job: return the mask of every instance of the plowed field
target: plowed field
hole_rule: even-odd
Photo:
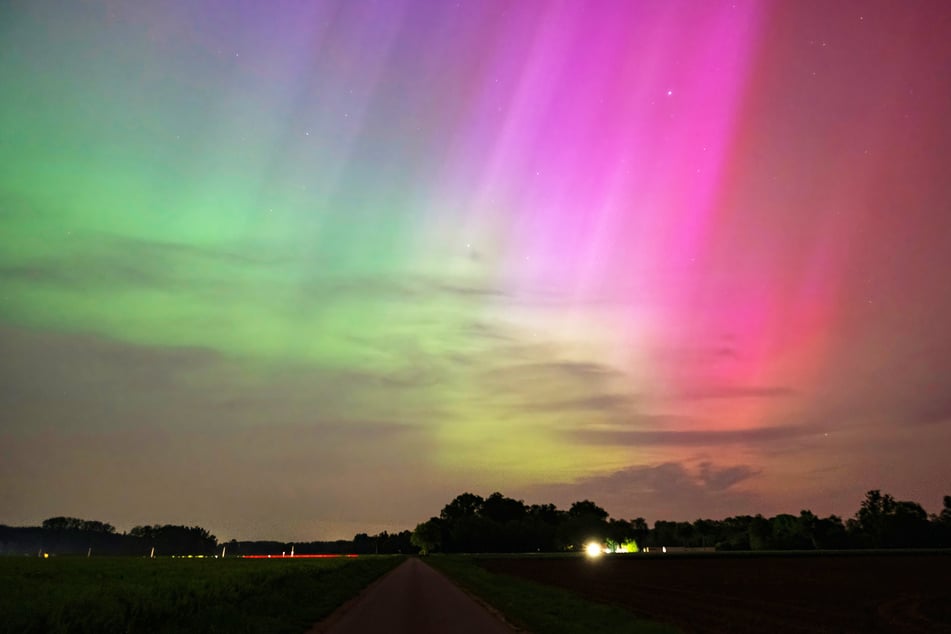
[[[489,570],[566,588],[589,599],[618,605],[642,616],[675,624],[687,632],[734,633],[896,632],[900,633],[951,632],[951,554],[811,554],[748,556],[726,556],[718,554],[703,556],[654,555],[608,556],[597,559],[524,557],[483,559],[480,563]]]

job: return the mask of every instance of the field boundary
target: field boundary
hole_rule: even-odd
[[[326,617],[312,626],[304,634],[323,634],[330,629],[349,612],[372,591],[388,577],[393,574],[409,560],[408,555],[404,561],[398,564],[363,588],[358,594],[347,600]]]
[[[420,561],[454,586],[458,588],[484,609],[498,619],[504,623],[516,633],[530,634],[530,631],[513,622],[500,610],[467,587],[446,574],[441,570],[428,564],[424,558],[420,557]]]

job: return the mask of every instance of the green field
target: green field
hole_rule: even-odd
[[[101,558],[59,557],[47,559],[20,557],[0,557],[0,633],[76,632],[291,632],[298,634],[329,614],[375,579],[404,560],[395,556],[363,556],[353,559],[290,560]]]
[[[509,622],[525,630],[550,634],[587,634],[591,632],[609,632],[619,634],[675,634],[680,631],[671,626],[637,618],[630,612],[617,607],[586,600],[566,590],[540,584],[506,575],[494,574],[478,565],[478,557],[458,555],[433,555],[424,560],[429,564],[503,614]]]

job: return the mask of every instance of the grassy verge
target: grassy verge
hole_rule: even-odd
[[[0,558],[0,632],[30,633],[35,632],[133,632],[292,632],[299,634],[402,561],[401,557],[378,557],[319,560],[164,559],[126,558]]]
[[[428,557],[425,561],[504,614],[507,619],[518,627],[534,632],[549,634],[588,634],[592,632],[610,632],[620,634],[672,634],[679,631],[671,626],[640,619],[620,608],[585,600],[565,590],[490,572],[479,566],[476,559],[464,556],[437,556]]]

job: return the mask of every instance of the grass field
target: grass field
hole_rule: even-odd
[[[291,632],[298,634],[331,613],[335,608],[402,561],[403,557],[371,556],[352,559],[291,560],[98,558],[52,558],[0,557],[0,633],[111,632]]]
[[[609,632],[619,634],[672,634],[679,631],[673,627],[637,618],[631,612],[612,606],[587,600],[569,591],[502,574],[494,574],[479,565],[479,559],[465,556],[435,555],[427,558],[426,562],[502,613],[510,623],[528,631],[547,634],[588,634],[592,632]]]

